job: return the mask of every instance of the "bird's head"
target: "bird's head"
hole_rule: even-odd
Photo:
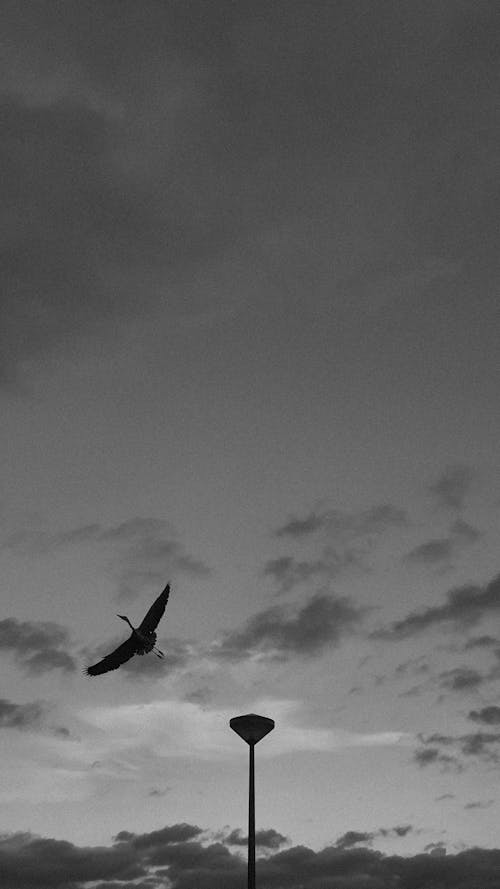
[[[130,625],[130,622],[127,616],[119,614],[116,615],[123,620],[128,624]]]

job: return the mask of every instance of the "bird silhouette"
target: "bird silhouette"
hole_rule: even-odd
[[[117,615],[129,625],[132,631],[130,637],[113,651],[97,663],[86,668],[84,672],[88,676],[96,676],[116,669],[129,660],[136,654],[141,655],[153,651],[159,659],[165,656],[163,652],[156,647],[156,635],[155,630],[164,613],[170,592],[170,585],[168,584],[155,601],[148,611],[138,628],[134,628],[126,615]]]

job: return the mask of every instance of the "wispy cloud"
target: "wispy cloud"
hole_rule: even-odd
[[[417,634],[438,625],[447,624],[461,629],[470,627],[478,623],[481,618],[500,609],[500,576],[497,576],[483,586],[468,585],[451,589],[446,595],[445,601],[442,605],[432,606],[417,612],[413,612],[405,618],[392,624],[388,627],[375,631],[372,635],[377,638],[396,640],[403,639]]]
[[[341,538],[364,539],[373,535],[379,535],[391,528],[404,527],[407,523],[407,516],[405,511],[390,504],[382,504],[357,512],[350,512],[332,509],[321,512],[313,511],[303,517],[292,517],[275,531],[275,536],[279,538],[302,538],[320,531],[326,532],[332,539]]]
[[[42,704],[38,702],[33,702],[25,704],[18,704],[3,698],[0,701],[0,728],[11,728],[23,730],[27,730],[40,727],[45,710]]]
[[[457,519],[452,525],[448,537],[434,538],[416,546],[404,557],[404,561],[409,563],[436,566],[450,566],[452,559],[468,546],[476,542],[481,536],[481,532],[468,523],[461,519]]]
[[[406,512],[390,504],[382,504],[357,512],[350,512],[332,509],[311,512],[302,517],[293,516],[273,533],[275,538],[287,540],[299,544],[310,540],[319,550],[315,557],[306,559],[287,554],[268,560],[263,569],[263,575],[274,578],[280,593],[288,592],[295,587],[312,579],[331,580],[347,569],[355,567],[366,569],[365,558],[374,548],[381,537],[390,530],[407,526]]]
[[[469,465],[463,464],[457,464],[447,467],[436,481],[429,488],[439,506],[455,510],[460,510],[463,506],[472,486],[475,476],[475,472]]]
[[[13,654],[19,664],[32,673],[40,673],[58,669],[64,672],[74,672],[77,667],[75,660],[69,653],[67,649],[69,645],[69,634],[65,628],[56,623],[31,621],[21,622],[13,618],[7,618],[0,622],[0,650]]]
[[[358,560],[354,554],[344,553],[342,558],[327,558],[307,560],[298,560],[291,556],[278,557],[267,561],[262,572],[263,576],[273,578],[281,593],[289,592],[297,586],[313,579],[326,581],[349,565],[356,564]]]
[[[491,799],[485,800],[472,801],[464,805],[464,810],[474,810],[485,809],[489,808],[493,805],[495,801]]]
[[[180,541],[171,525],[165,520],[148,517],[135,517],[118,524],[105,527],[98,523],[84,525],[53,533],[41,528],[31,528],[19,530],[7,537],[3,544],[4,548],[25,554],[42,555],[67,547],[99,545],[112,560],[111,567],[118,580],[118,591],[120,596],[127,597],[159,584],[164,584],[165,580],[178,574],[183,574],[194,577],[205,577],[211,572],[204,562],[191,555]]]
[[[420,735],[419,740],[423,746],[416,750],[414,757],[416,762],[421,766],[425,766],[433,764],[440,764],[446,767],[451,766],[461,770],[468,761],[475,759],[496,763],[500,761],[500,732],[489,732],[479,731],[460,735],[446,735],[437,733],[427,736]]]

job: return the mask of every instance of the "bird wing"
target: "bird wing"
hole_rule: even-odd
[[[156,628],[160,620],[164,613],[169,596],[170,590],[170,585],[168,584],[152,605],[138,628],[138,631],[143,634],[147,634],[153,632]]]
[[[95,664],[86,668],[85,673],[89,676],[96,676],[116,669],[121,665],[131,659],[137,651],[137,643],[133,635],[112,652],[104,657],[102,660]]]

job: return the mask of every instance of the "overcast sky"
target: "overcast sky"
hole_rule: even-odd
[[[424,886],[495,889],[500,865],[498,772],[500,765],[499,346],[500,8],[488,0],[252,0],[4,2],[0,10],[1,94],[0,501],[0,740],[0,861],[9,889],[131,889],[240,889],[245,879],[247,748],[227,725],[234,715],[253,711],[276,719],[276,729],[257,747],[257,822],[261,888],[335,889]],[[139,657],[113,673],[86,680],[83,669],[127,636],[117,611],[137,623],[169,579],[173,589],[158,638],[167,658]]]

